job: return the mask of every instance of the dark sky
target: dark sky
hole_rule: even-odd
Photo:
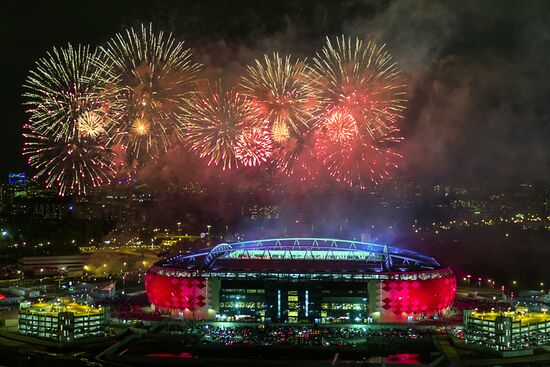
[[[400,65],[408,75],[410,84],[408,111],[402,124],[407,140],[399,147],[406,159],[400,174],[417,179],[491,183],[534,181],[550,182],[550,2],[536,1],[331,1],[127,1],[58,1],[12,2],[3,6],[0,26],[2,98],[1,121],[4,127],[0,149],[0,174],[15,170],[28,170],[21,156],[21,127],[26,118],[21,105],[22,84],[33,63],[53,47],[73,43],[86,43],[96,46],[127,26],[152,21],[157,28],[174,32],[178,38],[186,40],[195,51],[196,58],[229,79],[238,74],[243,66],[264,52],[281,51],[311,57],[324,41],[324,35],[350,34],[386,43]]]

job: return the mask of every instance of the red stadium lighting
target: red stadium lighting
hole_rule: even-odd
[[[444,316],[453,302],[456,291],[456,278],[452,270],[439,264],[434,258],[411,251],[383,245],[353,241],[313,238],[282,238],[224,244],[190,253],[178,255],[159,262],[148,270],[145,281],[146,291],[151,304],[158,311],[176,316],[195,319],[226,319],[229,312],[236,322],[242,317],[250,317],[249,311],[241,311],[248,304],[262,304],[263,315],[252,321],[293,322],[305,320],[312,322],[334,322],[339,319],[320,307],[323,297],[352,297],[363,314],[349,315],[351,321],[366,322],[367,316],[382,322],[409,322],[415,319]],[[345,283],[345,294],[340,294]]]

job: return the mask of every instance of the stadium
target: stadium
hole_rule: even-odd
[[[174,316],[192,319],[227,321],[246,321],[280,323],[339,323],[406,322],[418,319],[439,318],[447,314],[455,295],[456,281],[453,271],[432,257],[415,252],[385,245],[345,240],[316,238],[282,238],[230,243],[223,243],[216,246],[168,258],[154,264],[146,274],[146,292],[153,309]]]

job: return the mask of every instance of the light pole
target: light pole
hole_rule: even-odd
[[[123,264],[123,276],[122,274],[123,286],[122,295],[126,294],[125,293],[125,283],[126,271],[126,267],[127,263],[125,261]]]

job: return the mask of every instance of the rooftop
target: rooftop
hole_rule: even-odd
[[[97,314],[101,314],[103,311],[101,307],[97,308],[91,306],[80,304],[66,300],[61,300],[58,302],[52,303],[48,303],[42,302],[31,304],[30,306],[22,308],[20,312],[27,313],[38,314],[46,316],[53,316],[57,317],[59,313],[64,312],[70,312],[77,316],[84,316]]]
[[[482,312],[470,311],[470,317],[472,318],[489,321],[494,321],[498,316],[508,317],[512,318],[512,321],[515,322],[519,321],[523,325],[529,325],[544,322],[550,322],[550,315],[545,312],[523,312],[511,311],[499,312],[495,311],[487,312]]]
[[[185,270],[222,271],[246,271],[265,270],[282,272],[289,271],[371,272],[433,270],[441,268],[440,264],[432,257],[412,251],[384,245],[356,241],[320,238],[277,238],[233,243],[223,243],[214,247],[172,257],[159,262],[161,266]]]

